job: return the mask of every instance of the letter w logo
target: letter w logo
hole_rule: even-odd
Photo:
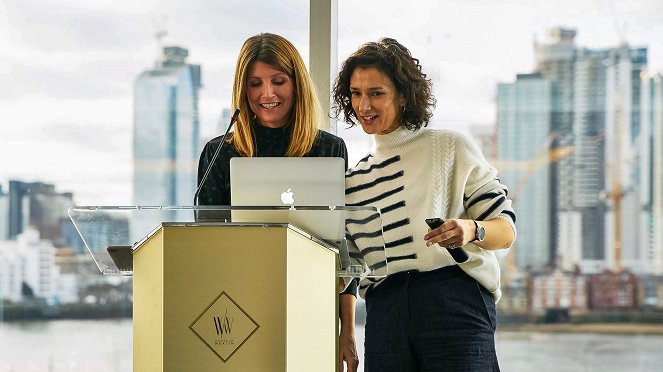
[[[226,314],[222,317],[214,317],[214,321],[217,335],[227,334],[231,334],[232,324],[233,320],[227,316],[227,308],[226,310]]]

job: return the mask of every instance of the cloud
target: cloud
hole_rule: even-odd
[[[94,99],[123,97],[131,93],[131,73],[136,74],[134,65],[130,70],[125,66],[108,66],[104,68],[105,63],[95,63],[79,65],[75,70],[69,70],[71,64],[65,69],[55,66],[46,64],[42,65],[32,64],[15,64],[9,67],[7,73],[0,77],[0,86],[4,86],[0,93],[0,99],[11,100],[17,100],[27,95],[37,94],[62,99]],[[109,75],[119,75],[117,80],[109,78]]]
[[[88,152],[110,153],[115,152],[131,152],[132,140],[132,132],[130,128],[111,123],[88,123],[81,122],[77,123],[57,123],[44,127],[40,134],[42,139],[56,142],[66,148],[75,148],[83,153]]]
[[[6,151],[14,146],[16,152],[20,148],[19,144],[23,144],[28,148],[42,147],[37,144],[43,143],[47,145],[51,152],[79,154],[87,154],[98,153],[102,154],[117,153],[130,153],[132,149],[132,128],[111,123],[67,122],[56,122],[41,126],[28,134],[23,131],[4,132],[0,144],[3,148],[0,153],[6,152],[4,158],[11,159],[13,151]],[[34,155],[43,155],[45,151],[36,151]]]
[[[127,8],[128,3],[116,8],[102,7],[100,3],[50,2],[41,0],[35,1],[6,0],[5,5],[8,22],[10,26],[11,37],[16,45],[24,48],[57,53],[62,53],[85,50],[89,52],[96,51],[118,51],[137,50],[150,39],[151,34],[145,31],[144,14],[137,13],[135,8]]]
[[[227,46],[235,45],[234,50],[238,51],[241,44],[247,37],[263,32],[278,33],[297,44],[305,43],[308,39],[308,33],[301,33],[302,28],[308,30],[308,17],[309,4],[308,0],[263,1],[265,0],[196,0],[188,2],[179,2],[169,10],[173,12],[168,18],[173,18],[173,25],[181,27],[173,32],[173,37],[179,33],[189,35],[190,42],[196,40],[207,45],[221,45]]]

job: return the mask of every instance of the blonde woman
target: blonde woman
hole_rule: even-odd
[[[314,85],[301,57],[293,44],[279,35],[264,33],[248,38],[241,48],[237,61],[233,89],[233,107],[240,109],[240,114],[232,133],[228,137],[226,145],[221,150],[200,192],[198,200],[200,205],[230,205],[230,179],[229,162],[232,157],[344,157],[347,169],[347,150],[343,139],[318,129],[321,112]],[[356,371],[358,363],[354,337],[354,314],[356,285],[351,285],[340,297],[341,332],[339,341],[340,347],[340,369],[345,361],[348,371]],[[218,136],[207,143],[201,153],[198,170],[198,185],[206,171],[222,138]]]

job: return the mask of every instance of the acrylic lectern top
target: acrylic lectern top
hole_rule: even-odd
[[[380,211],[374,207],[336,206],[134,206],[76,206],[69,209],[69,215],[79,234],[102,274],[107,275],[132,275],[132,251],[164,225],[191,226],[232,225],[238,226],[251,225],[285,225],[315,241],[339,253],[341,265],[339,277],[383,277],[387,274]],[[355,244],[355,239],[370,239],[370,248],[358,250],[357,246],[365,247],[365,244]]]

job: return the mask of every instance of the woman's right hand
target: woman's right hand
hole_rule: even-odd
[[[457,219],[448,219],[440,226],[431,230],[423,237],[428,247],[436,243],[443,247],[453,248],[462,247],[474,239],[476,227],[473,220]]]

